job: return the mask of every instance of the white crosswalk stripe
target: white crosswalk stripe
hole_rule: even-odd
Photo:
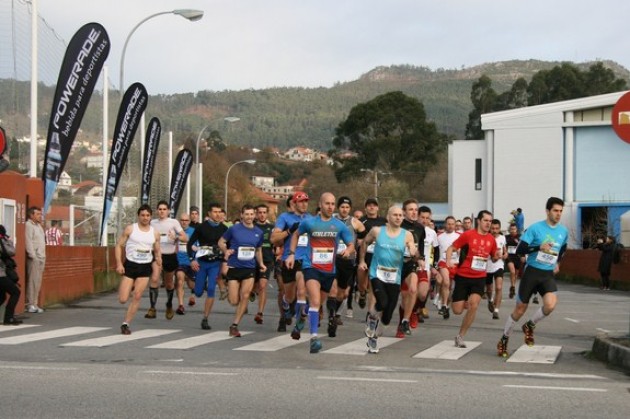
[[[260,351],[267,352],[276,351],[303,343],[308,342],[308,339],[295,340],[288,334],[279,336],[259,342],[258,342],[234,349],[234,350],[245,351]]]
[[[35,327],[39,327],[39,325],[31,324],[20,324],[22,325],[14,326],[0,326],[0,333],[5,332],[15,331],[22,330],[28,328]]]
[[[434,359],[455,360],[459,359],[480,345],[481,345],[481,342],[466,341],[467,348],[459,348],[454,346],[454,340],[445,340],[413,356],[413,358],[426,359]]]
[[[231,337],[227,331],[218,331],[216,332],[206,333],[202,335],[170,341],[146,347],[150,349],[180,349],[182,350],[194,348],[199,346],[207,344],[236,338]],[[254,332],[242,331],[240,335],[247,335]]]
[[[526,345],[522,345],[518,350],[514,352],[507,361],[511,363],[529,363],[552,364],[557,360],[561,350],[561,346],[545,346],[537,345],[530,347]]]
[[[323,353],[362,356],[366,355],[368,353],[367,342],[367,338],[361,338],[345,344],[329,349],[323,351]],[[398,338],[384,337],[378,337],[378,346],[380,350],[395,343],[403,340]]]
[[[130,335],[115,334],[103,337],[72,342],[60,345],[66,347],[104,347],[113,345],[142,339],[162,336],[178,332],[181,330],[171,329],[146,329],[134,332]]]
[[[42,332],[28,334],[12,337],[0,338],[0,345],[16,345],[44,340],[90,333],[109,329],[111,328],[97,327],[68,327],[70,328],[65,328]]]

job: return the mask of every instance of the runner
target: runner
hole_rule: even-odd
[[[499,258],[496,262],[489,258],[488,261],[486,283],[486,293],[488,301],[488,309],[495,320],[499,319],[499,311],[502,300],[502,290],[504,271],[504,260],[507,259],[507,253],[505,236],[501,232],[501,222],[497,219],[493,219],[491,225],[491,233],[494,237],[496,242]]]
[[[513,300],[516,290],[516,284],[518,277],[518,273],[521,269],[521,265],[524,260],[525,259],[515,253],[520,241],[520,235],[515,223],[510,224],[508,232],[509,234],[505,236],[508,256],[506,263],[510,273],[510,281],[511,285],[509,291],[509,298]]]
[[[532,295],[537,292],[542,296],[543,304],[522,327],[525,343],[529,346],[534,346],[534,330],[537,323],[551,314],[557,303],[557,287],[555,276],[559,270],[559,263],[567,248],[568,232],[567,228],[559,223],[561,218],[564,206],[564,201],[556,197],[550,197],[546,204],[546,219],[529,226],[522,236],[516,251],[516,255],[527,255],[527,262],[524,274],[520,281],[515,308],[506,322],[503,335],[497,345],[498,356],[508,357],[508,340],[516,324],[527,310],[529,301]]]
[[[253,292],[258,296],[258,310],[254,319],[257,324],[263,324],[264,309],[267,301],[267,290],[268,282],[274,270],[275,260],[274,248],[271,243],[270,239],[274,224],[268,220],[269,207],[264,204],[260,204],[255,207],[256,216],[255,225],[263,231],[262,255],[264,264],[267,268],[264,272],[259,269],[256,269],[255,283]]]
[[[446,251],[461,234],[455,231],[456,225],[456,219],[452,216],[447,216],[444,225],[445,231],[438,235],[438,239],[440,254],[438,265],[438,272],[437,295],[439,307],[438,314],[442,315],[444,319],[450,318],[449,299],[451,285],[456,273],[456,268],[448,268],[446,261]],[[459,252],[453,252],[452,258],[455,265],[459,262]]]
[[[174,272],[178,265],[176,250],[176,244],[178,240],[187,241],[188,239],[180,223],[175,219],[169,217],[170,213],[170,205],[164,200],[160,200],[157,206],[158,218],[151,220],[151,224],[156,231],[160,234],[160,244],[162,259],[162,264],[153,263],[149,288],[150,306],[149,311],[145,314],[145,318],[152,319],[156,319],[156,305],[158,297],[160,278],[163,272],[163,279],[167,294],[167,298],[165,315],[166,319],[171,320],[175,313],[173,309],[174,286]]]
[[[195,228],[200,222],[200,209],[196,206],[190,206],[190,227]],[[191,290],[191,294],[188,301],[188,306],[194,306],[196,303],[194,292],[194,276],[193,279],[192,286],[189,286]]]
[[[479,303],[484,290],[488,257],[493,256],[493,260],[498,259],[496,242],[489,232],[492,220],[492,215],[489,211],[481,210],[477,217],[477,228],[466,231],[447,249],[446,256],[447,268],[454,268],[453,253],[461,248],[460,259],[463,259],[458,268],[455,278],[455,286],[452,296],[452,312],[457,315],[463,313],[466,302],[468,307],[461,324],[459,333],[455,338],[455,346],[459,348],[465,348],[464,336],[474,320]]]
[[[363,238],[373,227],[385,225],[387,221],[384,217],[379,216],[379,204],[376,198],[368,198],[365,202],[365,217],[360,219],[365,228],[365,231],[357,236],[359,240],[358,246],[360,247]],[[357,270],[357,278],[358,304],[361,309],[365,308],[367,300],[369,279],[367,271]],[[374,246],[366,247],[366,263],[369,267],[371,260]]]
[[[187,251],[187,241],[178,240],[177,245],[177,252],[178,266],[175,271],[176,291],[179,304],[175,314],[181,315],[185,315],[185,309],[183,305],[184,299],[184,283],[187,283],[188,287],[192,290],[194,289],[194,280],[195,274],[190,265],[190,260]],[[191,218],[186,212],[180,215],[180,223],[187,237],[191,237],[194,231],[194,227],[190,226]]]
[[[152,260],[157,266],[161,266],[160,237],[158,233],[151,225],[152,209],[146,204],[139,207],[137,211],[137,223],[126,226],[115,247],[116,270],[122,277],[119,289],[119,302],[124,305],[131,295],[132,299],[127,310],[124,321],[121,326],[121,334],[126,335],[131,335],[129,325],[133,319],[139,307],[143,293],[147,286],[152,272]],[[125,250],[126,260],[122,263],[123,246]]]
[[[469,216],[467,216],[463,218],[462,225],[462,232],[465,232],[470,230],[473,229],[473,225],[472,218]]]
[[[229,335],[233,337],[241,337],[238,326],[247,309],[250,294],[253,288],[256,268],[263,272],[267,269],[262,259],[263,231],[254,225],[255,211],[253,206],[246,204],[241,209],[240,222],[233,225],[225,232],[217,244],[225,256],[224,257],[228,264],[228,271],[226,277],[228,281],[228,300],[231,305],[236,307],[234,319],[229,329]]]
[[[435,255],[439,253],[439,244],[437,238],[437,234],[434,229],[434,225],[432,221],[432,210],[427,206],[421,206],[419,209],[419,215],[418,219],[421,225],[425,227],[424,249],[423,253],[425,258],[425,269],[419,269],[418,274],[419,282],[416,306],[414,309],[421,323],[430,316],[426,307],[426,303],[431,285],[435,286],[435,280],[432,278],[437,278],[438,273],[434,266],[435,260]]]
[[[201,297],[205,288],[207,291],[207,297],[204,306],[203,316],[201,324],[201,328],[205,330],[211,330],[208,320],[214,302],[215,296],[216,281],[221,269],[223,255],[218,247],[218,241],[228,228],[221,222],[221,206],[217,203],[211,203],[208,210],[209,218],[205,221],[197,226],[191,238],[187,243],[187,249],[188,255],[191,261],[191,268],[196,273],[195,278],[195,287],[194,292],[197,297]],[[193,243],[197,246],[196,254],[193,248]]]
[[[388,210],[387,223],[385,227],[373,227],[367,235],[364,241],[365,247],[374,244],[373,257],[369,269],[365,261],[366,247],[361,248],[359,270],[368,271],[373,292],[376,301],[375,308],[370,311],[367,323],[366,334],[368,338],[367,345],[369,353],[379,353],[378,337],[382,335],[384,330],[380,325],[389,326],[394,311],[398,303],[405,250],[410,254],[417,254],[412,233],[401,228],[404,213],[400,207],[392,207]]]
[[[320,215],[304,220],[292,235],[289,254],[285,262],[288,269],[294,268],[296,257],[295,253],[300,236],[305,234],[308,238],[308,245],[302,261],[302,268],[309,301],[308,317],[311,335],[310,346],[310,353],[318,353],[323,348],[318,336],[319,311],[322,300],[327,298],[335,278],[335,256],[348,257],[355,252],[352,233],[342,222],[332,217],[335,207],[335,196],[330,193],[323,193],[320,198]],[[341,240],[348,245],[344,252],[337,252],[338,245]]]

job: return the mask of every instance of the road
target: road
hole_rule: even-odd
[[[477,318],[467,337],[468,350],[452,349],[452,342],[462,318],[454,316],[444,321],[431,305],[430,317],[405,339],[395,339],[393,326],[385,333],[380,354],[366,354],[363,332],[365,311],[356,306],[354,319],[345,318],[336,338],[323,337],[324,351],[319,354],[309,354],[307,333],[299,342],[276,331],[277,309],[269,303],[264,325],[256,325],[248,314],[241,324],[242,338],[228,338],[232,309],[225,301],[218,301],[210,321],[212,331],[200,330],[201,311],[199,305],[168,322],[160,311],[156,320],[144,319],[141,311],[132,325],[132,336],[118,334],[124,308],[118,304],[116,294],[106,294],[47,310],[43,315],[31,314],[22,327],[0,327],[0,370],[2,384],[0,417],[78,418],[83,417],[270,417],[381,417],[388,414],[400,417],[456,417],[627,418],[630,383],[629,376],[587,356],[597,332],[628,333],[630,310],[629,293],[600,291],[579,285],[560,284],[559,303],[555,312],[537,326],[534,350],[522,346],[522,331],[514,332],[510,344],[511,357],[507,361],[496,356],[495,346],[514,300],[505,300],[500,320],[492,320],[485,306],[480,307]],[[252,302],[249,312],[255,312],[257,306]],[[166,296],[162,290],[158,308]]]

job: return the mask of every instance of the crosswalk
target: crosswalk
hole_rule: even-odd
[[[250,338],[245,345],[241,339],[232,338],[226,331],[205,332],[196,336],[180,337],[181,329],[147,329],[134,331],[131,335],[121,335],[117,329],[106,327],[67,327],[37,332],[38,325],[29,324],[15,327],[0,327],[0,345],[13,346],[51,340],[61,340],[61,342],[54,341],[59,347],[102,348],[117,345],[125,345],[131,342],[164,337],[167,341],[142,347],[149,349],[189,350],[230,340],[236,344],[229,350],[259,352],[278,352],[299,345],[307,346],[309,340],[307,336],[299,340],[293,340],[288,333],[271,337],[267,334],[250,331],[241,331],[241,335],[259,339],[252,343]],[[451,340],[446,340],[422,349],[420,352],[408,354],[412,358],[456,361],[479,349],[483,342],[466,341],[467,348],[456,348]],[[511,354],[507,361],[511,363],[529,363],[552,364],[556,362],[561,351],[561,346],[539,346],[529,347],[523,345]],[[367,356],[366,338],[356,339],[344,342],[337,338],[334,342],[326,341],[323,354],[358,356]],[[399,344],[406,340],[390,337],[381,337],[378,341],[380,350]],[[5,336],[11,331],[14,336]],[[73,338],[69,342],[66,338]]]

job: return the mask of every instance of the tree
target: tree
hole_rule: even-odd
[[[622,79],[617,79],[613,71],[609,68],[605,68],[602,62],[598,62],[589,67],[589,71],[585,75],[585,80],[584,84],[585,92],[588,96],[599,94],[610,93],[624,90],[628,87],[626,81]]]
[[[483,132],[481,128],[481,115],[496,110],[495,108],[497,101],[497,95],[492,86],[492,81],[487,75],[483,75],[473,84],[470,97],[473,105],[473,109],[469,114],[469,121],[466,126],[465,138],[469,140],[483,139]]]
[[[418,100],[406,95],[399,91],[395,91],[378,96],[367,102],[353,106],[346,120],[337,125],[333,142],[334,149],[330,152],[337,165],[335,174],[339,182],[348,177],[358,175],[362,169],[381,170],[393,172],[402,171],[418,173],[421,179],[426,172],[426,168],[435,164],[438,155],[446,146],[449,140],[447,136],[439,132],[433,122],[427,121],[426,113],[423,104]],[[343,158],[343,153],[348,151],[353,153],[355,157]]]

